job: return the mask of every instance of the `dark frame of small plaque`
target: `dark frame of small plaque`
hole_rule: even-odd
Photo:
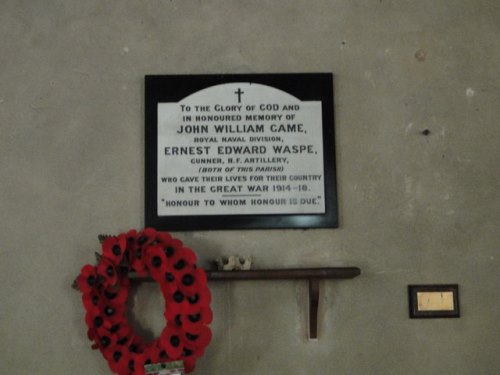
[[[333,73],[284,73],[282,74],[235,74],[213,75],[145,75],[145,225],[161,230],[177,231],[190,230],[240,229],[305,228],[338,228],[338,213],[335,152],[333,77]],[[322,101],[322,107],[325,197],[325,214],[276,214],[254,215],[210,215],[188,216],[159,216],[157,210],[157,107],[160,102],[178,102],[187,96],[200,90],[216,85],[236,82],[257,83],[273,87],[286,92],[303,101]]]
[[[430,284],[428,285],[408,285],[409,309],[409,316],[411,319],[428,318],[460,318],[460,313],[458,291],[459,287],[458,284]],[[418,292],[451,292],[453,295],[453,309],[449,310],[430,310],[420,311],[418,308]]]

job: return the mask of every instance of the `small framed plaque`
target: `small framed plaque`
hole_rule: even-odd
[[[460,317],[458,291],[458,285],[454,284],[449,285],[408,285],[409,303],[409,310],[410,318],[455,318]]]
[[[145,91],[146,164],[145,173],[145,224],[161,230],[251,229],[258,228],[314,228],[338,226],[335,153],[333,96],[333,75],[329,73],[306,74],[187,75],[145,76]]]

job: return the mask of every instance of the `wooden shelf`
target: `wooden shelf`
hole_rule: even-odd
[[[319,279],[348,279],[356,277],[362,272],[358,267],[333,267],[331,268],[314,268],[292,269],[276,269],[260,270],[238,271],[207,271],[207,276],[210,281],[269,280],[298,279],[307,279],[309,284],[309,339],[317,339],[319,295],[320,291],[319,284]]]
[[[309,268],[287,269],[271,269],[259,270],[237,271],[206,271],[208,279],[212,281],[235,280],[260,280],[283,279],[308,279],[312,278],[323,279],[349,279],[358,276],[361,272],[359,268],[355,267],[334,267],[330,268]]]
[[[330,267],[328,268],[309,268],[287,269],[271,269],[259,270],[237,271],[206,271],[207,277],[209,281],[237,281],[260,280],[275,280],[298,279],[304,279],[308,280],[309,286],[309,338],[316,339],[317,335],[319,296],[320,291],[319,280],[324,279],[350,279],[361,275],[361,270],[356,267]],[[153,279],[149,278],[139,278],[129,274],[129,277],[138,280],[149,281]]]

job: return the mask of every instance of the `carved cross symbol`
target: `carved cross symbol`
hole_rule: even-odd
[[[238,103],[241,103],[241,95],[244,94],[244,91],[241,90],[241,88],[238,88],[238,90],[234,92],[234,93],[238,95]]]

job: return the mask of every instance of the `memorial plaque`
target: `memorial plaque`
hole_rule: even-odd
[[[146,162],[145,211],[146,225],[162,230],[192,230],[217,229],[337,227],[337,214],[333,106],[333,75],[325,73],[310,74],[191,75],[146,76]]]
[[[456,318],[460,317],[459,300],[459,288],[458,284],[439,284],[435,285],[408,285],[409,305],[409,314],[411,319],[422,318]]]

